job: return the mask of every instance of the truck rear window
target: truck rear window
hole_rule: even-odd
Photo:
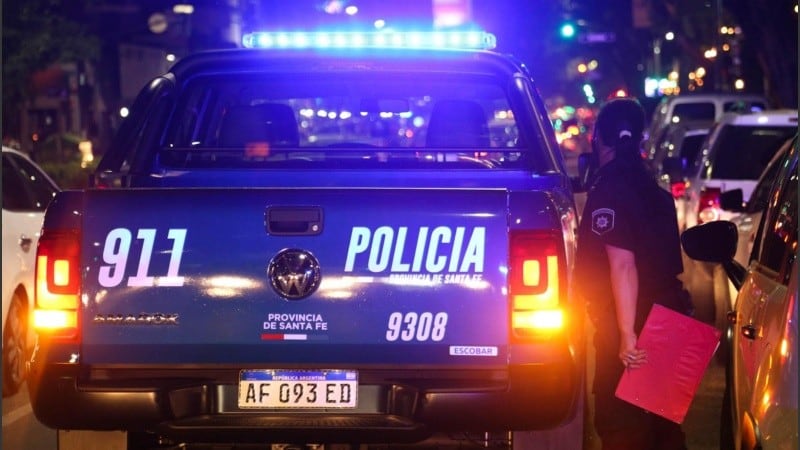
[[[401,74],[370,71],[366,73],[350,72],[308,73],[227,77],[213,76],[197,77],[186,85],[168,128],[167,141],[160,153],[160,164],[170,167],[282,166],[341,167],[369,164],[379,167],[416,166],[420,164],[445,163],[466,167],[521,167],[525,160],[525,150],[507,89],[493,78],[485,75],[453,74]]]

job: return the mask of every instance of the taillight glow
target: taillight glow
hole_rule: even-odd
[[[564,315],[562,310],[558,309],[553,310],[531,311],[518,311],[513,314],[512,319],[512,325],[514,329],[526,329],[543,331],[548,330],[561,330],[564,326]]]
[[[57,260],[50,264],[47,256],[37,256],[36,289],[36,299],[37,307],[52,309],[70,308],[75,309],[78,303],[77,292],[72,292],[62,288],[69,287],[69,262],[65,260]]]
[[[515,335],[519,337],[532,337],[546,335],[564,328],[565,316],[560,304],[561,288],[561,264],[558,240],[554,235],[540,232],[512,231],[510,238],[509,290],[511,305],[511,323]]]
[[[720,196],[721,190],[718,188],[704,188],[700,194],[698,208],[698,223],[703,223],[718,220],[720,212]]]
[[[79,298],[80,293],[79,284],[79,255],[79,236],[77,232],[67,231],[46,231],[39,240],[36,263],[35,306],[33,317],[33,324],[36,330],[49,335],[68,338],[77,335]]]
[[[538,289],[543,285],[545,286],[541,293],[512,295],[513,304],[515,309],[536,309],[558,307],[558,258],[554,255],[550,255],[545,258],[546,262],[543,267],[539,260],[526,260],[522,262],[523,272],[523,286]],[[542,276],[545,271],[547,275]]]
[[[670,184],[671,191],[673,198],[680,198],[684,196],[686,191],[687,184],[684,182],[676,182]]]
[[[68,260],[55,260],[53,266],[53,282],[55,286],[64,287],[69,285],[69,270],[70,266]]]
[[[40,331],[48,330],[71,329],[77,329],[77,312],[73,311],[55,310],[44,310],[38,309],[34,311],[34,326]]]

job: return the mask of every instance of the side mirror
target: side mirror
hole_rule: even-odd
[[[747,269],[734,260],[738,242],[738,231],[736,225],[729,221],[720,220],[706,223],[689,228],[681,234],[681,243],[684,250],[689,257],[696,260],[715,263],[721,263],[728,277],[738,290],[742,285]]]
[[[720,195],[719,202],[720,200],[720,207],[724,210],[736,212],[744,212],[744,206],[743,193],[741,188],[737,188],[732,190],[723,192]]]

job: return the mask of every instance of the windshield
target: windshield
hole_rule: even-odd
[[[458,162],[474,167],[514,167],[523,164],[522,140],[506,90],[494,78],[482,75],[452,74],[428,74],[415,76],[389,74],[336,73],[264,75],[248,77],[199,77],[190,82],[182,96],[184,100],[172,121],[166,146],[161,152],[161,163],[172,167],[263,165],[301,165],[321,167],[331,165],[400,162]]]

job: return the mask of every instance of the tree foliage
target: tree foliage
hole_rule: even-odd
[[[88,32],[82,16],[87,0],[19,0],[3,3],[3,25],[2,29],[3,49],[3,122],[4,134],[16,123],[22,106],[32,95],[31,75],[58,63],[79,61],[96,58],[99,50],[99,39]]]

